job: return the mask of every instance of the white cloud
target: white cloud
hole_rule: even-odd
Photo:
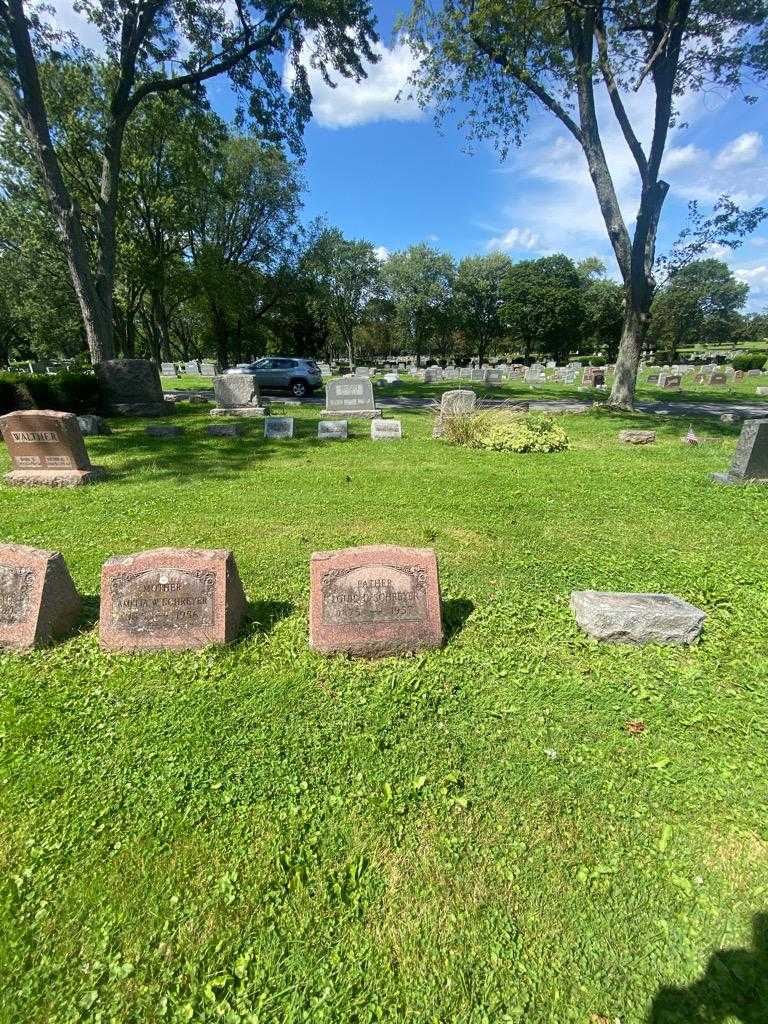
[[[519,250],[531,250],[536,248],[539,242],[539,236],[527,228],[512,227],[506,233],[490,239],[487,243],[487,249],[494,250],[512,251]]]
[[[670,172],[695,165],[701,165],[707,157],[706,152],[693,144],[688,144],[680,147],[672,147],[668,149],[663,158],[662,171],[663,174],[669,174]]]
[[[734,275],[740,280],[750,285],[751,291],[758,293],[768,293],[768,264],[763,264],[751,267],[734,268]]]
[[[753,164],[761,154],[763,146],[761,134],[753,131],[742,134],[723,147],[714,159],[714,167],[721,170]]]
[[[386,246],[381,245],[374,247],[374,254],[379,261],[382,262],[386,261],[390,255],[390,250]]]
[[[422,118],[422,112],[417,103],[406,98],[398,101],[398,94],[407,89],[408,79],[416,65],[416,59],[405,41],[399,39],[391,49],[380,43],[373,48],[380,58],[379,63],[365,65],[367,77],[359,82],[338,76],[335,88],[329,87],[318,70],[311,67],[311,46],[306,44],[302,51],[302,62],[306,68],[313,97],[312,108],[315,120],[321,125],[335,129],[388,120],[403,121],[414,121]],[[293,76],[293,68],[286,61],[283,73],[283,85],[289,89]]]

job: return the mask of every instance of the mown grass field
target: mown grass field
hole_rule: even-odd
[[[180,406],[186,436],[165,442],[144,437],[141,422],[115,421],[112,436],[88,439],[91,458],[111,471],[108,483],[73,491],[0,489],[1,539],[61,549],[88,606],[79,632],[55,647],[24,656],[0,655],[0,1020],[5,1024],[145,1024],[149,1022],[413,1022],[435,1024],[765,1021],[768,1017],[768,707],[766,674],[768,635],[768,489],[715,487],[707,474],[727,467],[739,429],[714,421],[694,424],[707,443],[682,445],[689,420],[593,413],[563,418],[572,450],[547,456],[457,450],[432,439],[429,415],[405,414],[403,442],[373,444],[359,421],[348,443],[314,441],[318,409],[299,409],[296,440],[265,443],[253,421],[245,439],[204,437],[207,411]],[[314,655],[307,645],[308,563],[311,551],[374,542],[434,546],[439,556],[447,633],[443,651],[370,663]],[[132,656],[100,654],[95,626],[100,565],[108,556],[166,545],[232,547],[251,603],[249,626],[231,648]],[[603,647],[579,632],[567,607],[571,589],[671,591],[707,610],[702,642],[692,649]],[[618,429],[651,424],[660,434],[655,447],[620,446]]]

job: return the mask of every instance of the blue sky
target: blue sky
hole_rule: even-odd
[[[408,49],[392,35],[396,13],[405,8],[405,0],[377,4],[383,58],[360,85],[342,79],[333,91],[311,72],[314,117],[306,132],[305,218],[322,215],[349,237],[370,239],[384,253],[424,240],[459,257],[498,248],[517,260],[562,251],[578,259],[592,254],[603,258],[612,277],[617,272],[581,150],[552,115],[534,103],[526,142],[503,162],[489,144],[466,154],[463,137],[453,124],[437,131],[428,112],[394,98],[405,85],[413,63]],[[658,251],[668,249],[686,218],[688,200],[696,199],[707,209],[720,193],[728,192],[744,207],[768,202],[768,125],[765,89],[754,106],[712,91],[682,98],[682,127],[672,132],[662,173],[672,186],[663,214]],[[749,307],[755,309],[768,306],[768,223],[735,252],[716,251],[751,288]],[[625,216],[630,226],[637,206],[636,170],[604,96],[599,102],[604,142]],[[650,129],[652,111],[650,92],[643,89],[629,100],[631,114],[642,138]],[[211,88],[213,104],[226,115],[231,108],[225,82]],[[77,23],[67,0],[58,0],[57,11],[63,23]]]

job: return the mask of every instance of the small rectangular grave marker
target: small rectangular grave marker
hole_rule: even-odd
[[[400,420],[379,418],[371,421],[371,439],[375,441],[382,440],[398,440],[402,438],[402,425]]]
[[[322,420],[318,422],[318,431],[317,436],[319,440],[347,440],[348,436],[348,425],[346,420]]]
[[[245,596],[232,552],[227,550],[180,549],[166,548],[110,558],[102,568],[101,587],[100,640],[102,649],[126,652],[157,649],[193,649],[212,644],[228,643],[236,636],[247,607]]]
[[[361,656],[382,656],[439,647],[443,639],[438,570],[435,552],[430,549],[412,549],[389,545],[379,545],[316,553],[311,556],[310,643],[313,649],[325,653],[341,652]]]
[[[62,556],[57,552],[13,544],[0,544],[0,649],[23,651],[45,643],[68,632],[75,624],[80,614],[81,602]]]
[[[294,430],[294,419],[291,417],[275,417],[271,416],[264,419],[264,437],[267,439],[279,440],[292,439]]]

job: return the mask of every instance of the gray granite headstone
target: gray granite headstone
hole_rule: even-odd
[[[379,418],[371,421],[371,440],[398,440],[402,438],[402,426],[400,420]]]
[[[258,386],[254,375],[248,374],[225,374],[214,378],[214,389],[216,406],[211,412],[211,416],[265,416],[265,408],[261,405]]]
[[[370,379],[361,377],[347,377],[330,380],[326,385],[326,415],[339,416],[345,418],[375,418],[381,415],[380,410],[376,409],[374,402],[373,389]]]
[[[94,372],[99,382],[104,400],[110,412],[118,415],[149,416],[164,415],[169,409],[165,402],[157,366],[149,360],[137,359],[116,359],[102,362],[94,365]]]
[[[768,418],[747,420],[743,425],[730,468],[727,472],[712,474],[713,478],[717,483],[731,484],[754,483],[768,484]]]

